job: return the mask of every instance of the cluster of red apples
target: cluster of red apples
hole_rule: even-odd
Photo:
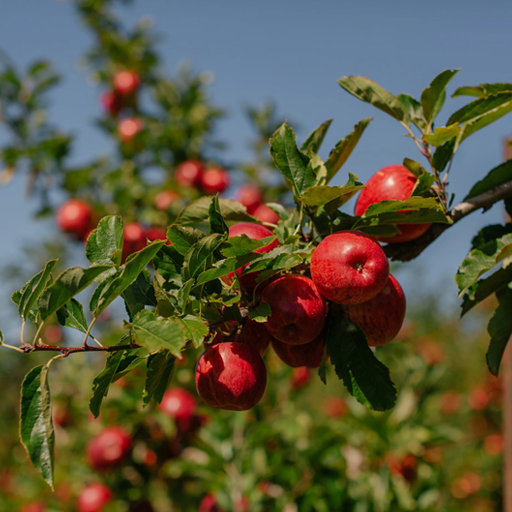
[[[265,302],[270,306],[271,313],[266,322],[260,323],[248,318],[242,326],[228,321],[218,329],[212,343],[201,356],[196,367],[196,386],[199,395],[208,406],[214,408],[240,411],[254,407],[262,397],[266,388],[267,372],[262,357],[270,345],[281,360],[292,368],[320,368],[325,351],[325,325],[328,312],[343,315],[361,328],[371,347],[383,346],[395,338],[403,324],[406,308],[406,299],[400,284],[389,272],[389,263],[378,239],[356,230],[347,230],[334,233],[324,238],[314,250],[309,268],[298,273],[287,273],[257,284],[257,273],[243,273],[244,267],[237,270],[240,287],[251,297],[257,289],[260,303]],[[383,168],[371,178],[357,201],[355,213],[361,215],[369,205],[384,200],[404,200],[410,197],[417,178],[403,166],[396,165]],[[261,239],[272,236],[272,232],[264,226],[240,222],[229,229],[229,237],[244,235],[252,239]],[[379,240],[391,243],[415,239],[428,229],[429,224],[398,226],[400,233],[391,238]],[[256,252],[269,252],[277,246],[276,240]],[[228,275],[224,281],[231,283],[235,275]]]

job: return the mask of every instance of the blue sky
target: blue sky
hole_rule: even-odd
[[[323,155],[361,119],[370,116],[376,117],[341,173],[339,184],[349,171],[365,181],[381,167],[402,162],[404,157],[420,159],[414,144],[402,135],[403,130],[397,122],[344,92],[335,81],[341,76],[351,74],[369,76],[393,93],[407,92],[417,97],[435,75],[446,68],[463,68],[450,84],[449,92],[459,86],[490,82],[511,82],[510,21],[512,17],[512,2],[503,0],[475,1],[436,0],[428,2],[361,0],[357,2],[326,0],[316,2],[299,0],[244,2],[229,0],[141,0],[122,10],[124,19],[131,23],[145,14],[154,18],[156,31],[164,36],[159,48],[167,71],[172,74],[180,62],[189,61],[196,70],[211,70],[216,77],[210,91],[214,102],[228,110],[228,118],[221,122],[218,135],[229,143],[226,160],[249,158],[247,144],[252,132],[241,111],[247,103],[257,105],[267,100],[275,100],[279,112],[300,124],[299,139],[327,118],[335,119],[324,145]],[[98,99],[100,91],[88,83],[85,72],[77,64],[91,38],[77,19],[70,2],[47,0],[25,0],[5,3],[0,18],[0,46],[22,67],[35,58],[50,57],[65,79],[52,96],[51,119],[62,128],[78,135],[74,160],[79,161],[108,150],[109,146],[92,124],[93,117],[99,113]],[[443,289],[443,297],[453,297],[456,292],[453,277],[476,229],[488,223],[501,222],[503,215],[498,206],[483,215],[478,212],[453,228],[424,253],[403,277],[407,294],[413,294],[418,285]],[[22,245],[56,234],[52,221],[32,221],[35,204],[24,197],[24,181],[21,177],[0,189],[0,266],[16,258]],[[512,134],[512,117],[503,119],[469,139],[458,154],[452,170],[450,189],[460,200],[476,179],[501,162],[503,138]],[[445,121],[449,114],[464,104],[465,99],[449,99],[439,121]],[[0,131],[0,143],[5,142],[5,134]]]

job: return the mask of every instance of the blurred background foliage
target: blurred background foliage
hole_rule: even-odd
[[[29,461],[18,440],[19,386],[26,371],[46,355],[37,353],[26,357],[3,352],[0,361],[0,385],[4,395],[0,407],[0,509],[29,512],[77,511],[76,499],[87,484],[102,481],[111,489],[114,498],[101,510],[115,512],[216,511],[293,512],[323,511],[374,512],[418,510],[456,512],[490,512],[501,508],[502,486],[501,383],[481,367],[488,339],[484,327],[489,316],[488,302],[479,306],[479,314],[459,323],[456,311],[439,311],[436,296],[422,296],[409,297],[409,314],[398,340],[379,350],[379,356],[394,369],[393,378],[400,392],[397,408],[387,413],[372,413],[347,395],[341,383],[331,374],[325,387],[312,370],[287,368],[272,351],[265,356],[270,376],[265,397],[256,408],[246,413],[213,412],[200,404],[194,389],[193,370],[199,354],[190,352],[175,370],[170,387],[187,389],[199,402],[190,421],[183,425],[152,404],[142,411],[143,374],[135,371],[115,383],[96,421],[88,411],[91,383],[103,366],[103,355],[77,355],[53,364],[51,376],[56,432],[56,492],[52,494]],[[163,76],[156,47],[158,40],[144,21],[130,29],[122,26],[112,9],[126,3],[109,0],[75,0],[76,10],[95,40],[83,61],[105,99],[117,72],[128,69],[138,73],[141,86],[117,109],[97,104],[97,125],[113,143],[113,153],[77,166],[68,164],[74,138],[51,124],[45,93],[60,80],[48,60],[37,61],[24,72],[3,55],[0,77],[0,119],[11,135],[0,150],[3,167],[0,179],[6,183],[18,173],[26,175],[28,191],[40,199],[39,215],[52,215],[62,194],[87,201],[94,209],[96,220],[105,214],[120,213],[126,221],[163,229],[174,221],[181,207],[205,193],[201,187],[183,186],[175,179],[176,166],[192,159],[230,171],[231,185],[225,195],[232,197],[249,184],[258,188],[261,201],[290,201],[268,155],[268,138],[282,120],[272,104],[247,108],[248,119],[254,128],[253,159],[248,162],[229,162],[214,129],[223,117],[222,109],[211,104],[208,95],[209,75],[183,69],[174,77]],[[42,248],[29,248],[26,255],[3,272],[2,322],[8,325],[14,306],[8,303],[7,291],[17,289],[50,258],[59,257],[61,266],[83,262],[83,243],[60,234]],[[130,452],[116,468],[103,472],[92,470],[85,454],[88,441],[112,424],[122,426],[131,436]],[[113,304],[98,323],[99,335],[106,345],[119,341],[123,305]],[[77,340],[59,325],[48,325],[42,335],[46,343],[67,344]],[[120,134],[119,122],[128,119],[139,119],[141,128],[129,141]],[[177,199],[161,209],[155,201],[159,193],[173,191]],[[5,330],[7,337],[16,335],[17,324]]]

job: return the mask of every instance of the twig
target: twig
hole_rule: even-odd
[[[124,345],[106,346],[97,347],[88,345],[84,345],[77,347],[62,347],[44,344],[39,344],[35,346],[27,345],[21,347],[20,351],[24,353],[28,353],[42,351],[47,351],[60,352],[65,357],[69,356],[70,354],[88,352],[105,352],[109,353],[124,350],[129,350],[143,348],[141,345],[134,344],[132,345],[128,344]]]
[[[450,210],[447,215],[453,221],[452,224],[433,224],[429,230],[422,236],[409,242],[393,244],[388,244],[384,249],[388,257],[396,261],[409,261],[417,257],[447,229],[463,218],[477,210],[483,208],[484,210],[488,209],[497,202],[507,198],[512,197],[512,181],[508,181],[484,193],[460,203]]]

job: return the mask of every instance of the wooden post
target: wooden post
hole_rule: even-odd
[[[503,402],[503,425],[504,447],[503,487],[504,497],[504,512],[512,512],[512,347],[512,340],[509,340],[508,346],[504,354],[503,367],[503,383],[504,387]],[[504,141],[504,160],[512,159],[512,145],[508,144],[512,141],[512,138]],[[510,217],[506,220],[510,221]]]

